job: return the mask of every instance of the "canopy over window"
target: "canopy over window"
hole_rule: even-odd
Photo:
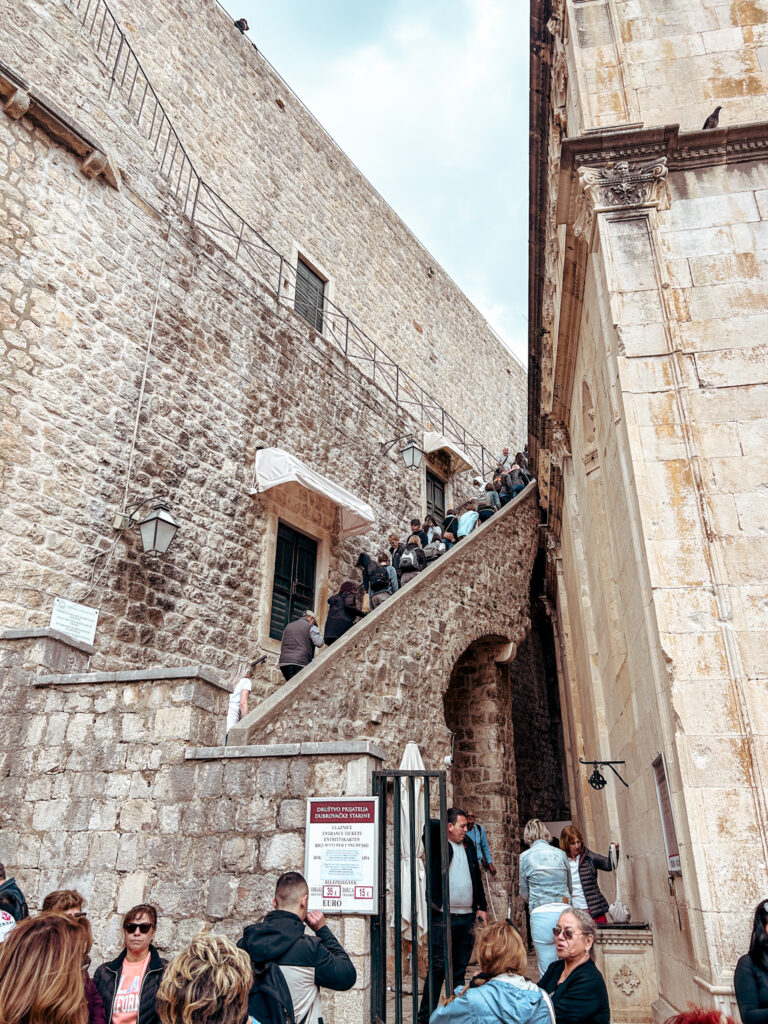
[[[290,453],[278,448],[263,448],[256,453],[253,494],[262,492],[281,484],[296,483],[331,500],[341,508],[341,537],[353,536],[369,531],[376,521],[371,506],[330,479],[316,472]]]
[[[427,454],[442,450],[448,454],[450,461],[450,470],[452,474],[467,471],[473,468],[466,455],[458,446],[449,441],[442,435],[436,432],[428,432],[424,434],[423,445],[424,450]]]

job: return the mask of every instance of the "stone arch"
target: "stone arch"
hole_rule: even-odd
[[[453,760],[449,770],[453,804],[466,809],[473,808],[486,829],[499,879],[510,892],[515,851],[509,841],[518,834],[516,772],[508,666],[497,660],[506,654],[508,639],[500,634],[486,634],[471,644],[454,663],[443,699],[446,725],[453,738],[452,748]]]

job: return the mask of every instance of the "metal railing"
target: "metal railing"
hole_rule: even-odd
[[[159,168],[182,215],[188,217],[194,227],[206,233],[224,253],[253,271],[273,295],[277,306],[291,304],[283,299],[295,294],[297,272],[290,262],[203,180],[192,164],[180,138],[123,30],[105,0],[64,0],[90,38],[97,53],[111,75],[110,93],[116,87],[159,161]],[[414,416],[423,428],[436,431],[461,448],[485,478],[496,462],[485,446],[374,342],[367,333],[327,297],[322,308],[322,330],[318,332],[398,404]]]

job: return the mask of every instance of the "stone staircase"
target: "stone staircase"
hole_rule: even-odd
[[[310,743],[368,738],[393,762],[411,738],[430,751],[450,749],[442,702],[455,663],[472,644],[491,644],[499,648],[495,656],[498,661],[510,661],[529,628],[529,584],[538,542],[539,514],[536,485],[533,481],[521,494],[356,625],[292,679],[281,686],[230,731],[227,754],[237,756],[235,748],[249,745]]]

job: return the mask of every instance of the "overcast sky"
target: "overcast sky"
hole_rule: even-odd
[[[222,0],[233,18],[247,17],[251,39],[318,120],[479,309],[522,362],[527,362],[527,212],[528,30],[526,5],[514,0],[282,0]]]

